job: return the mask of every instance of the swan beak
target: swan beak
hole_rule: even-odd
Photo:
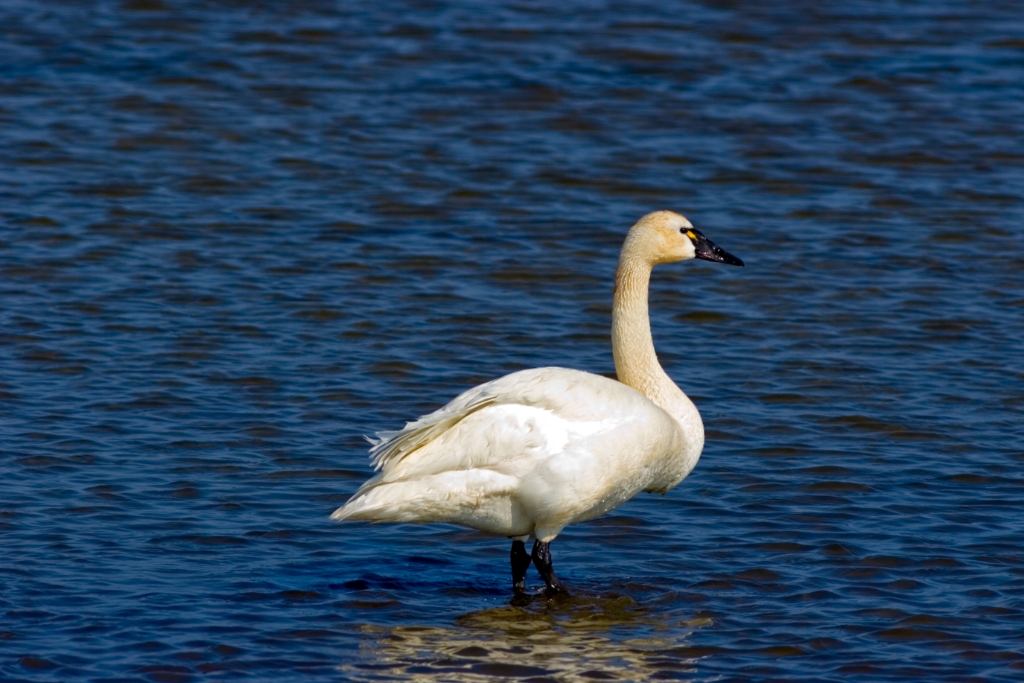
[[[690,230],[687,234],[693,239],[695,250],[695,258],[732,265],[739,266],[745,266],[742,260],[730,254],[709,240],[701,233],[695,230]]]

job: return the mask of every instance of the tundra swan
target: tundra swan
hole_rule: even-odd
[[[393,432],[380,432],[371,449],[372,464],[379,473],[361,486],[345,505],[332,514],[334,520],[357,519],[381,522],[442,522],[461,525],[512,538],[511,563],[514,600],[523,596],[530,557],[523,542],[534,537],[532,559],[550,592],[566,592],[553,570],[549,545],[566,525],[595,518],[623,504],[642,491],[664,493],[684,479],[696,465],[704,444],[703,422],[695,406],[662,369],[655,354],[648,315],[648,287],[653,266],[695,258],[740,266],[744,263],[712,243],[684,217],[671,211],[658,211],[642,217],[628,232],[619,258],[613,297],[612,346],[618,381],[573,369],[545,367],[516,372],[465,391],[445,406]]]

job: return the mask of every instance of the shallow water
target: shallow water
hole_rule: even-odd
[[[37,3],[13,1],[0,8],[0,449],[0,678],[13,681],[132,680],[576,680],[1014,681],[1024,679],[1024,426],[1024,18],[1017,3],[761,3],[757,8],[714,2],[433,4],[195,2]],[[508,541],[446,526],[331,524],[327,518],[370,472],[362,435],[398,426],[474,384],[520,368],[552,364],[609,374],[610,281],[623,235],[635,218],[658,207],[683,211],[712,239],[747,262],[744,270],[694,262],[656,270],[651,312],[660,359],[702,410],[709,438],[697,470],[667,497],[645,495],[596,521],[567,529],[553,545],[556,567],[575,597],[509,607]]]

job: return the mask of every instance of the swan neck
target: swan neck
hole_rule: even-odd
[[[617,270],[613,303],[612,343],[615,366],[619,381],[639,391],[660,405],[659,394],[669,388],[679,391],[661,367],[655,352],[651,331],[648,306],[649,285],[652,265],[623,253]]]
[[[642,260],[630,258],[628,250],[624,250],[616,276],[613,306],[612,343],[616,370],[619,381],[637,390],[670,415],[677,422],[686,441],[691,469],[701,451],[704,439],[703,424],[697,408],[664,371],[657,358],[652,339],[648,307],[648,294],[652,265]]]

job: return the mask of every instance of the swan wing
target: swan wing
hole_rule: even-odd
[[[532,443],[547,436],[552,442],[548,448],[554,453],[564,442],[566,429],[573,427],[587,431],[611,420],[619,422],[624,413],[654,407],[646,397],[626,385],[598,375],[560,367],[546,367],[519,371],[467,390],[445,406],[406,425],[403,429],[391,432],[379,432],[370,453],[373,467],[387,475],[411,454],[438,440],[442,436],[480,411],[487,412],[459,430],[463,433],[482,429],[492,441],[491,448],[484,448],[498,460],[503,458],[493,447],[502,436],[511,437],[508,450],[517,451],[522,439],[515,436],[519,430],[535,436],[528,440]]]

